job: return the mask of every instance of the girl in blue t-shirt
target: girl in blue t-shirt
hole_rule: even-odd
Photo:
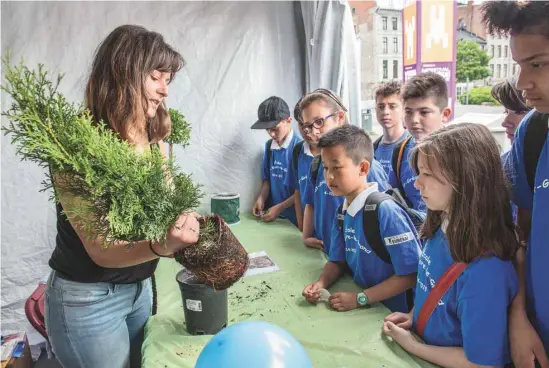
[[[420,235],[425,244],[419,263],[414,308],[410,313],[394,313],[385,318],[383,332],[401,345],[408,352],[443,367],[502,366],[510,362],[507,311],[518,289],[517,277],[511,261],[519,246],[512,219],[509,192],[501,166],[497,144],[487,127],[475,124],[455,124],[444,128],[425,138],[412,151],[410,163],[418,175],[415,184],[428,208],[427,218]],[[445,271],[457,261],[467,266],[438,302],[424,325],[422,337],[426,344],[418,342],[409,330],[418,331],[418,318],[427,298]]]

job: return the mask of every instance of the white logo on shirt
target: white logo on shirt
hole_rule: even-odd
[[[549,187],[549,179],[545,179],[541,184],[542,185],[537,186],[536,189],[543,189],[541,188],[545,189]]]
[[[414,236],[412,232],[408,232],[406,233],[405,233],[389,237],[385,237],[384,239],[386,246],[390,246],[399,244],[404,243],[410,241],[414,238]]]

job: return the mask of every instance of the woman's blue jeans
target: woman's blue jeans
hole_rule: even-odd
[[[53,270],[46,286],[45,320],[48,336],[54,353],[64,368],[132,368],[141,366],[141,347],[144,335],[144,328],[152,309],[152,293],[150,279],[132,284],[92,283],[82,283],[63,279]]]

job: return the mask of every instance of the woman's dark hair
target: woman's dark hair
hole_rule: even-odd
[[[148,104],[145,88],[146,79],[154,70],[171,73],[170,82],[174,76],[184,65],[184,58],[163,40],[163,36],[140,26],[130,25],[122,25],[112,31],[96,50],[85,94],[85,105],[91,112],[96,123],[102,121],[125,140],[129,140],[134,134],[141,135],[147,133],[151,142],[157,142],[170,134],[171,128],[171,121],[164,105],[159,106],[156,116],[150,119],[145,119],[145,114]]]

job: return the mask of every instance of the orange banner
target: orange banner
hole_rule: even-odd
[[[422,63],[437,62],[449,62],[453,61],[454,41],[454,12],[455,10],[454,1],[436,0],[423,0],[421,3],[421,59]]]
[[[417,5],[416,1],[413,1],[403,9],[404,28],[403,29],[403,42],[404,62],[404,66],[413,65],[417,63],[417,30]]]

